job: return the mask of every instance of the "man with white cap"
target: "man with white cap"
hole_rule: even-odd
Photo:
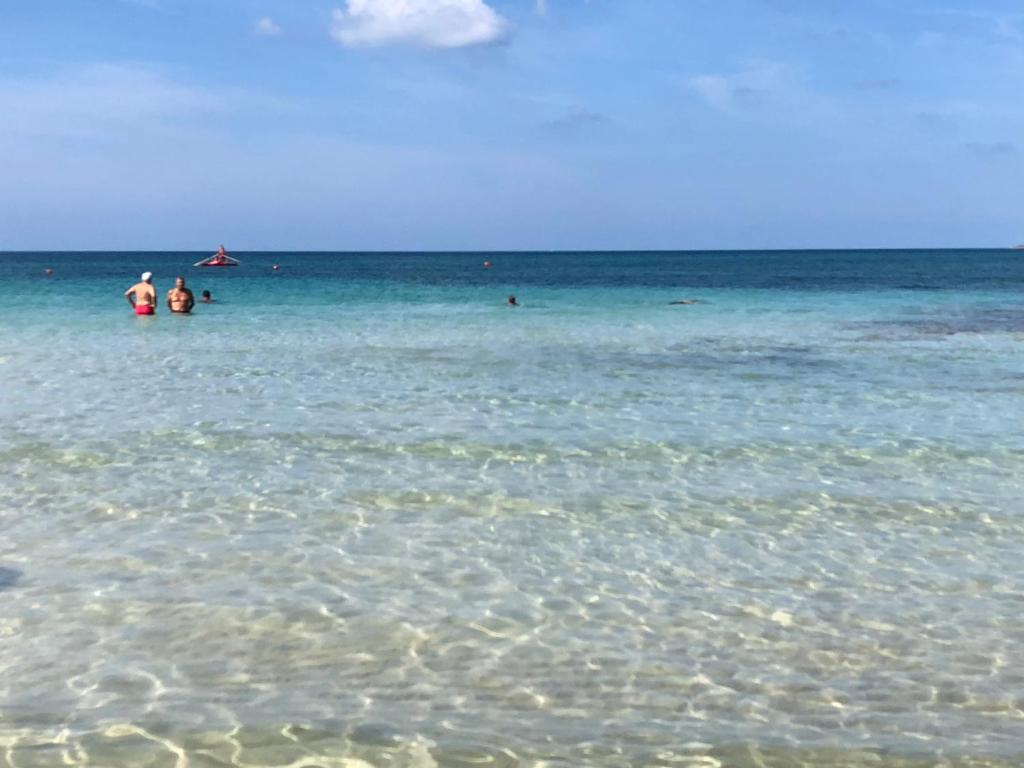
[[[133,308],[136,315],[155,315],[156,301],[156,290],[152,283],[152,273],[147,271],[141,275],[141,282],[134,285],[125,292],[126,299]]]

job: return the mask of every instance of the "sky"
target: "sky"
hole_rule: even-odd
[[[210,250],[223,241],[232,250],[383,250],[710,249],[1007,246],[1024,240],[1024,5],[998,0],[0,0],[0,250]]]

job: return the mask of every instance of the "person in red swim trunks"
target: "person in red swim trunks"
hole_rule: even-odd
[[[152,283],[152,273],[147,271],[141,275],[141,281],[130,288],[124,294],[126,299],[133,308],[137,315],[155,315],[156,301],[156,290]]]

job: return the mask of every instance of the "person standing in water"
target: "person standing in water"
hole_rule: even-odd
[[[136,315],[155,315],[156,301],[156,290],[152,283],[152,273],[148,271],[141,274],[141,282],[134,285],[125,292],[125,298],[133,308]]]
[[[167,297],[167,305],[171,312],[185,314],[190,313],[195,303],[193,292],[185,287],[185,280],[180,276],[176,278],[175,287],[168,292]]]

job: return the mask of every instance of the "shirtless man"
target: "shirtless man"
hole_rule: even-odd
[[[152,273],[147,271],[141,275],[141,282],[134,285],[125,292],[125,297],[137,315],[155,315],[156,299],[156,290],[152,283]]]
[[[168,292],[167,297],[167,305],[172,313],[181,313],[186,314],[191,312],[195,302],[192,291],[186,288],[184,279],[181,277],[177,277],[175,283],[175,287]]]
[[[227,254],[223,245],[220,245],[217,253],[212,257],[211,264],[218,265],[225,263],[227,259]]]

